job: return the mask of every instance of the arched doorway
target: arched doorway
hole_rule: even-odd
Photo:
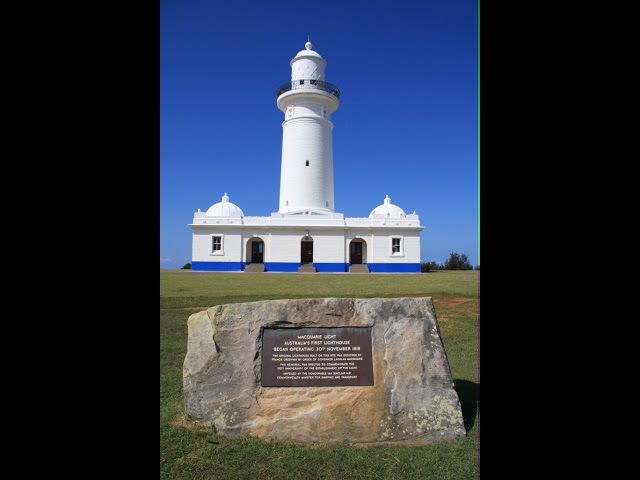
[[[260,264],[264,263],[264,241],[259,237],[253,237],[247,242],[246,259],[247,264]]]
[[[308,236],[303,237],[301,241],[301,265],[313,265],[313,241],[312,237]]]
[[[366,242],[363,240],[358,238],[350,241],[349,254],[349,263],[352,265],[359,265],[367,263],[366,256]]]

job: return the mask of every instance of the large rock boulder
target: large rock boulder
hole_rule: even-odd
[[[354,299],[338,298],[262,301],[249,303],[218,305],[190,316],[188,323],[188,349],[183,368],[183,382],[186,412],[205,423],[214,425],[218,433],[225,436],[248,435],[260,438],[312,442],[393,442],[413,444],[454,439],[465,434],[460,402],[454,387],[431,297],[415,298]],[[360,358],[361,362],[319,363],[319,358],[295,357],[303,353],[295,352],[289,363],[275,363],[273,348],[263,354],[263,336],[266,329],[276,334],[285,329],[316,329],[322,333],[345,327],[358,327],[370,331],[371,351]],[[263,360],[266,367],[290,365],[294,375],[306,375],[301,366],[340,365],[354,370],[358,382],[358,367],[345,366],[372,363],[373,381],[355,386],[329,386],[341,376],[341,370],[326,372],[335,376],[335,380],[306,380],[316,386],[287,386],[287,377],[273,376],[281,386],[262,386]],[[354,376],[345,373],[342,382],[350,382]],[[314,347],[297,347],[296,350],[314,350]],[[343,341],[323,344],[350,344]]]

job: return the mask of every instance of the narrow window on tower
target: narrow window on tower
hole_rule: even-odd
[[[324,202],[326,203],[326,207],[329,207],[329,202],[328,201]]]
[[[306,160],[306,166],[309,166],[309,160]]]

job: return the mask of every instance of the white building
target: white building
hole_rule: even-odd
[[[325,81],[326,62],[308,43],[291,61],[291,80],[277,89],[277,105],[284,115],[279,210],[268,217],[248,216],[224,194],[220,202],[213,205],[204,213],[199,208],[189,226],[193,232],[192,255],[192,270],[222,271],[323,272],[420,272],[420,232],[424,229],[416,212],[408,215],[388,197],[365,218],[347,218],[335,211],[334,194],[332,131],[331,115],[338,109],[340,92],[337,87]]]

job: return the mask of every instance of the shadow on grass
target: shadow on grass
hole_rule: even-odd
[[[465,380],[459,379],[454,379],[454,383],[455,389],[459,397],[464,421],[465,430],[468,431],[474,426],[476,416],[479,402],[479,384]]]

